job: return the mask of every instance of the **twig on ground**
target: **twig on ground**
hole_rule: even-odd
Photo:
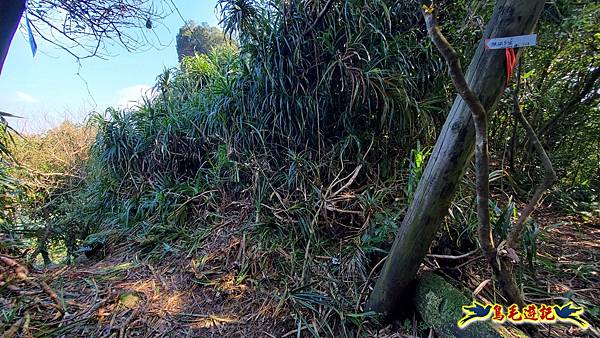
[[[24,318],[22,317],[14,323],[13,324],[8,330],[3,333],[2,338],[10,338],[15,337],[24,320]]]
[[[127,328],[132,321],[139,315],[140,311],[140,307],[136,307],[138,308],[134,309],[130,316],[123,322],[120,328],[119,333],[119,338],[121,338],[125,337],[125,335]]]
[[[478,248],[474,250],[464,254],[455,256],[451,255],[450,255],[428,254],[427,257],[439,259],[445,259],[456,260],[465,258],[470,256],[478,252],[479,252],[479,248]]]

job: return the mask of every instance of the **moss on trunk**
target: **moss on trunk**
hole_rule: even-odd
[[[443,338],[458,337],[469,338],[492,337],[502,338],[503,337],[529,337],[521,331],[513,327],[501,326],[488,321],[478,322],[474,323],[461,330],[457,325],[457,321],[463,316],[462,306],[470,304],[471,300],[460,290],[450,284],[441,277],[432,273],[427,273],[419,279],[414,299],[415,306],[425,322],[429,324],[434,329],[438,336]]]

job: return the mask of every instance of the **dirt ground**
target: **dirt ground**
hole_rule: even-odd
[[[85,337],[284,337],[310,336],[304,326],[298,328],[296,321],[270,286],[268,280],[237,279],[236,262],[245,251],[244,240],[232,232],[225,231],[215,234],[221,238],[212,242],[211,252],[201,259],[171,258],[152,263],[138,258],[123,248],[113,248],[113,255],[98,261],[86,261],[74,266],[64,266],[42,271],[24,271],[4,260],[4,267],[0,272],[0,308],[4,309],[4,320],[14,324],[2,336]],[[535,265],[535,280],[526,280],[525,301],[535,303],[551,303],[569,298],[586,307],[586,319],[595,327],[584,332],[564,325],[554,325],[542,329],[543,336],[554,337],[583,336],[599,336],[595,328],[599,324],[600,308],[600,219],[580,216],[563,216],[550,212],[542,212],[536,217],[544,230],[538,241],[538,258]],[[485,279],[476,261],[463,266],[464,272],[472,271],[472,276],[463,280],[464,286],[474,291]],[[371,335],[381,337],[408,337],[413,335],[400,328],[390,326]],[[7,277],[18,270],[28,275],[28,281]],[[485,298],[486,293],[481,291],[480,296]],[[430,330],[424,334],[433,336]]]

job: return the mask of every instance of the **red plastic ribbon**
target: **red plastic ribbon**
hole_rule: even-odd
[[[512,76],[513,71],[514,67],[516,64],[516,54],[513,48],[506,48],[505,50],[506,58],[507,76],[506,80],[506,84],[508,85]]]

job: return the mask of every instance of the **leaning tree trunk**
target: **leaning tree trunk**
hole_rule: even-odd
[[[8,53],[11,42],[19,23],[24,10],[25,10],[25,0],[4,0],[0,2],[0,74],[1,74],[4,62]]]
[[[473,155],[475,134],[471,112],[463,99],[457,96],[420,181],[413,200],[404,218],[381,274],[367,304],[367,308],[382,313],[391,313],[400,304],[424,257],[443,219],[446,215],[460,179]],[[485,50],[482,39],[466,74],[468,85],[477,95],[486,111],[493,112],[496,104],[506,87],[506,69],[505,52],[501,50]],[[484,38],[493,38],[528,34],[532,32],[538,20],[544,5],[544,0],[498,0],[493,14],[484,34]]]

